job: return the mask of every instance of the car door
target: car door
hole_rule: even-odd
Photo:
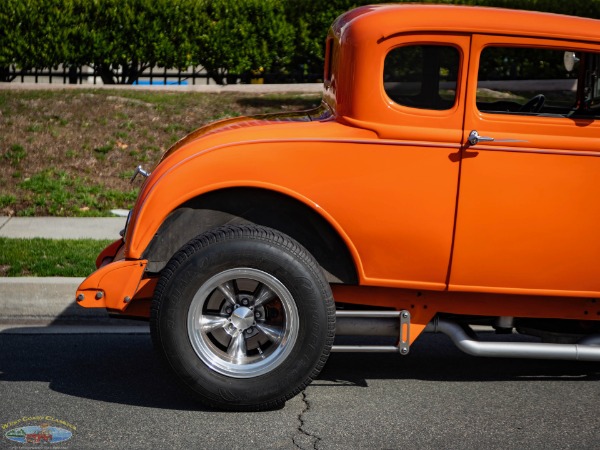
[[[360,157],[351,166],[361,174],[356,198],[365,198],[360,207],[365,213],[360,220],[344,221],[343,225],[360,253],[365,275],[361,281],[365,284],[436,290],[446,289],[454,225],[466,82],[466,63],[468,59],[470,35],[407,33],[380,40],[361,61],[361,72],[353,77],[353,85],[359,94],[354,105],[356,113],[343,119],[361,128],[374,130],[378,137],[368,146],[348,148],[344,157],[347,161],[354,155]],[[380,66],[380,76],[372,69]],[[352,186],[346,184],[345,191],[349,193]]]
[[[463,150],[453,256],[449,290],[555,295],[597,296],[600,292],[600,125],[595,109],[592,81],[595,75],[582,64],[593,60],[600,48],[590,44],[493,36],[473,36],[464,131],[465,146]],[[575,67],[569,72],[565,67],[565,59]]]

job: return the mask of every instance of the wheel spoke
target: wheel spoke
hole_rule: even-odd
[[[279,341],[283,335],[283,334],[282,330],[276,327],[271,326],[257,322],[256,327],[272,341],[275,342]]]
[[[198,325],[200,330],[205,333],[209,333],[217,329],[222,328],[228,323],[227,318],[220,316],[211,316],[203,315]]]
[[[240,331],[234,335],[231,340],[227,352],[227,354],[231,357],[236,361],[240,361],[247,356],[246,353],[246,343],[243,331]]]
[[[235,288],[233,282],[234,281],[228,281],[218,286],[218,290],[224,295],[226,300],[233,305],[237,304],[236,303],[236,299]]]
[[[276,294],[264,284],[261,284],[259,290],[258,294],[256,294],[254,303],[254,307],[256,308],[266,303],[267,303],[276,298]]]

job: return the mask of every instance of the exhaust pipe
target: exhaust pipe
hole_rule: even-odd
[[[341,336],[393,336],[397,337],[397,345],[332,345],[332,352],[389,352],[400,353],[405,356],[409,352],[410,332],[410,313],[405,310],[402,311],[336,311],[336,335]]]
[[[468,327],[464,328],[456,322],[436,317],[423,331],[442,333],[448,336],[459,349],[470,355],[484,357],[542,359],[584,361],[600,361],[600,335],[592,335],[584,338],[575,344],[530,343],[524,342],[482,342],[477,340],[474,333]],[[369,346],[355,345],[349,346],[333,345],[332,352],[399,352],[405,355],[409,350],[409,343],[410,315],[408,311],[336,311],[336,336],[398,336],[398,346]]]
[[[583,338],[583,344],[569,344],[532,343],[516,342],[482,342],[470,337],[461,326],[454,322],[448,320],[435,318],[425,331],[440,332],[447,335],[459,349],[468,354],[475,356],[506,358],[520,358],[588,361],[600,361],[600,346],[588,345],[587,342],[599,344],[600,340],[598,337]]]

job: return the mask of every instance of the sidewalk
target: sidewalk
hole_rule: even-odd
[[[124,217],[71,218],[53,217],[12,217],[0,216],[0,237],[13,238],[37,238],[60,239],[111,239],[115,240],[119,238],[119,232],[124,228],[126,220]]]
[[[23,325],[44,326],[57,323],[73,323],[91,325],[131,325],[130,321],[121,321],[117,319],[110,319],[104,309],[88,309],[78,306],[75,301],[75,291],[83,278],[39,277],[0,277],[0,333],[12,329],[22,329]],[[0,237],[11,238],[86,239],[118,239],[120,230],[125,227],[125,217],[77,218],[37,217],[28,218],[0,216]]]

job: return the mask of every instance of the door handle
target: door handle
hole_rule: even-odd
[[[486,142],[509,143],[525,143],[529,141],[517,139],[496,139],[492,137],[480,136],[476,130],[472,130],[468,137],[468,143],[473,146],[481,142]]]
[[[494,141],[494,138],[490,137],[480,136],[476,130],[472,130],[469,135],[468,140],[468,141],[470,145],[475,145],[479,143],[480,142],[490,142]]]

